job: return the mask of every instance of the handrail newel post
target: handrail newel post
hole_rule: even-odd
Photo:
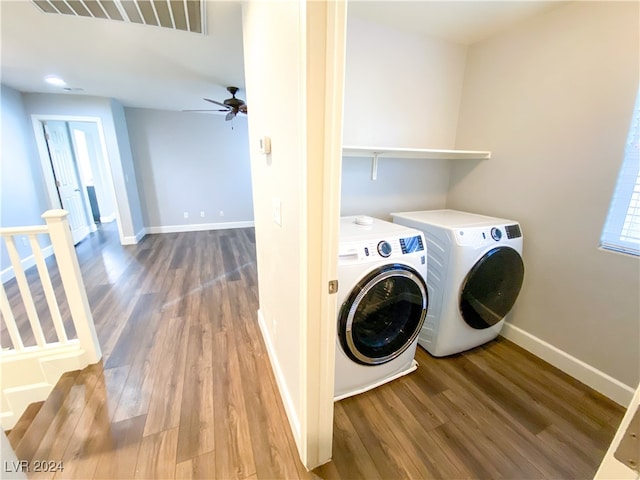
[[[100,361],[102,354],[96,331],[77,256],[74,246],[66,210],[56,209],[46,211],[42,216],[48,227],[54,253],[57,262],[61,280],[66,294],[69,308],[80,344],[86,353],[87,361],[92,364]]]

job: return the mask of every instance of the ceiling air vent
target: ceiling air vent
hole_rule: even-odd
[[[91,17],[164,27],[198,33],[205,33],[204,17],[204,2],[200,0],[31,0],[39,9],[46,13]]]

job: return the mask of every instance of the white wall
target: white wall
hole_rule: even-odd
[[[431,148],[454,148],[458,113],[464,73],[466,53],[465,47],[401,31],[350,15],[348,19],[346,60],[343,143],[347,145],[364,146]],[[345,158],[343,162],[342,195],[342,215],[367,214],[387,219],[389,212],[444,207],[449,180],[450,163],[442,160],[384,159],[379,160],[378,180],[371,182],[371,162],[361,158]]]
[[[40,216],[49,208],[31,124],[25,110],[21,93],[2,84],[1,89],[1,113],[0,134],[1,138],[0,175],[0,227],[37,225],[45,224]],[[0,270],[4,270],[11,265],[3,242],[2,241],[0,263]],[[17,247],[22,259],[31,256],[31,249],[17,241]]]
[[[135,243],[144,234],[144,230],[137,189],[135,172],[128,142],[128,135],[122,106],[116,101],[106,98],[76,95],[25,93],[23,98],[27,115],[78,117],[95,117],[100,119],[104,133],[109,164],[116,194],[116,201],[119,217],[119,226],[122,241],[126,243]]]
[[[258,318],[301,460],[308,469],[330,460],[333,426],[333,395],[336,298],[328,293],[328,281],[335,278],[337,268],[340,166],[346,13],[346,3],[294,1],[274,2],[252,1],[243,5],[243,30],[247,92],[251,112],[248,118],[258,266],[260,311]],[[271,155],[262,155],[259,150],[259,140],[263,135],[271,137]],[[281,221],[274,221],[274,205],[279,205]]]
[[[116,184],[116,192],[121,195],[126,192],[128,208],[127,214],[130,218],[131,226],[137,240],[141,239],[145,232],[136,173],[130,144],[129,131],[127,124],[123,105],[114,99],[109,99],[109,105],[111,110],[115,137],[117,141],[118,155],[120,160],[117,165],[124,179],[124,183]],[[124,193],[118,190],[124,186]],[[114,182],[117,182],[117,177],[114,177]]]
[[[285,2],[273,4],[249,2],[243,12],[245,65],[247,92],[247,102],[251,107],[249,130],[259,284],[260,316],[265,340],[272,353],[272,362],[296,442],[300,445],[301,438],[300,421],[302,411],[301,396],[303,373],[301,362],[301,332],[305,309],[304,292],[305,279],[302,267],[304,219],[306,170],[305,166],[304,75],[302,33],[299,29],[301,3]],[[272,152],[267,158],[257,151],[257,139],[264,135],[270,136]],[[274,198],[281,203],[282,226],[277,225],[271,218]],[[283,109],[281,101],[287,97],[287,107]]]
[[[639,57],[638,2],[573,2],[469,48],[456,147],[491,149],[492,160],[473,164],[454,163],[447,207],[515,219],[522,223],[524,236],[525,284],[509,322],[521,330],[633,388],[639,382],[640,350],[640,272],[638,259],[598,250],[599,239],[621,162],[638,83]]]
[[[142,205],[144,224],[151,232],[183,229],[214,228],[220,223],[253,222],[253,212],[247,126],[247,116],[241,115],[228,123],[222,115],[127,108],[125,112],[130,136]],[[183,213],[189,212],[189,218],[185,219]],[[203,210],[206,216],[199,216]]]

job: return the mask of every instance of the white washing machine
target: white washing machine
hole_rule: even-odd
[[[427,245],[429,269],[427,279],[430,302],[428,315],[419,337],[419,344],[435,357],[458,353],[480,345],[495,338],[503,326],[505,317],[513,307],[522,286],[524,275],[524,265],[522,259],[523,240],[520,225],[514,221],[452,210],[433,210],[429,211],[391,213],[395,223],[418,229],[424,232]]]
[[[414,358],[417,345],[417,338],[426,317],[428,302],[428,295],[426,283],[426,245],[421,231],[365,216],[342,217],[340,229],[338,273],[338,298],[335,383],[334,395],[336,400],[364,392],[415,370],[418,366]]]

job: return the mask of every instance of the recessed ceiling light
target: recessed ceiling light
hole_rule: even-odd
[[[62,87],[66,85],[66,82],[61,78],[55,75],[50,75],[46,77],[45,76],[45,81],[50,84],[56,86]]]

